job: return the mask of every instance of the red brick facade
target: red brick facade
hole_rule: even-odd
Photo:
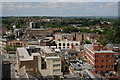
[[[114,65],[115,57],[115,53],[114,52],[110,52],[106,50],[107,51],[102,52],[101,48],[102,50],[103,48],[104,47],[100,46],[100,44],[94,46],[94,43],[91,47],[93,48],[90,48],[86,46],[85,49],[85,53],[88,63],[89,63],[93,66],[95,67],[95,71],[97,72],[101,72],[114,71]]]
[[[14,45],[18,46],[16,45],[23,47],[27,47],[28,45],[28,43],[27,42],[19,41],[11,41],[7,42],[7,45],[13,45],[16,46]]]

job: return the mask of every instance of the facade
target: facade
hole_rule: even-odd
[[[85,51],[85,55],[88,62],[90,64],[94,67],[95,67],[95,72],[103,72],[114,71],[114,67],[115,57],[115,52],[114,52],[110,50],[104,50],[103,46],[98,43],[93,43],[95,44],[86,44],[84,45]]]
[[[67,33],[56,33],[55,36],[55,40],[61,41],[62,40],[66,40],[66,39],[70,41],[82,41],[82,34],[81,33],[71,32],[71,34]]]
[[[55,37],[46,37],[40,41],[40,46],[56,46],[56,44],[54,38]]]
[[[36,46],[40,46],[40,42],[38,41],[28,41],[28,45],[29,47]]]
[[[51,48],[47,46],[38,46],[34,47],[29,47],[21,48],[17,48],[17,53],[16,51],[18,59],[17,60],[17,64],[21,66],[19,67],[25,66],[27,71],[33,71],[38,72],[38,70],[43,77],[57,75],[62,75],[61,70],[61,61],[60,57],[56,55],[54,50]]]
[[[29,44],[25,41],[15,40],[13,41],[8,41],[7,44],[8,45],[19,47],[27,47],[28,45]]]
[[[57,45],[57,48],[64,49],[71,48],[72,50],[72,46],[79,46],[80,45],[80,41],[70,41],[65,40],[61,41],[55,41]]]
[[[27,35],[25,37],[27,38],[36,37],[40,38],[44,35],[50,33],[51,33],[53,32],[49,29],[37,28],[27,28],[26,31],[25,35]]]

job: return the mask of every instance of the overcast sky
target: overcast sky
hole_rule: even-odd
[[[1,0],[4,2],[116,2],[120,1],[120,0]]]
[[[2,2],[2,12],[1,16],[118,16],[118,1],[120,0],[84,0],[84,3],[83,0],[74,0],[74,3],[73,0],[29,0],[31,1],[27,0],[5,0],[3,1]]]

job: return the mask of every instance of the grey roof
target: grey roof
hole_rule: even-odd
[[[63,52],[67,52],[66,51],[69,53],[77,53],[77,51],[72,49],[63,49]]]

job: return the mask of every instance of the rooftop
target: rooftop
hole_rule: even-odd
[[[43,46],[45,47],[41,47],[41,50],[46,53],[55,53],[55,51],[51,48],[47,46]]]
[[[98,51],[93,51],[96,53],[116,53],[114,51],[110,50],[102,50]]]
[[[84,46],[92,51],[92,52],[97,53],[116,53],[114,51],[110,50],[100,50],[96,51],[93,49],[93,45],[91,44],[85,44]],[[95,46],[97,46],[96,44]]]
[[[33,60],[33,56],[30,56],[27,50],[25,49],[27,48],[17,48],[18,53],[20,61]]]
[[[37,46],[33,47],[27,47],[17,48],[18,54],[21,62],[22,61],[28,61],[33,60],[33,56],[40,56],[41,55],[40,51],[33,52],[29,53],[28,50],[29,49],[30,51],[30,49],[34,50],[35,49],[39,49],[45,53],[55,53],[55,51],[51,48],[47,46]],[[53,56],[51,57],[45,57],[48,58],[60,58],[57,56]]]

